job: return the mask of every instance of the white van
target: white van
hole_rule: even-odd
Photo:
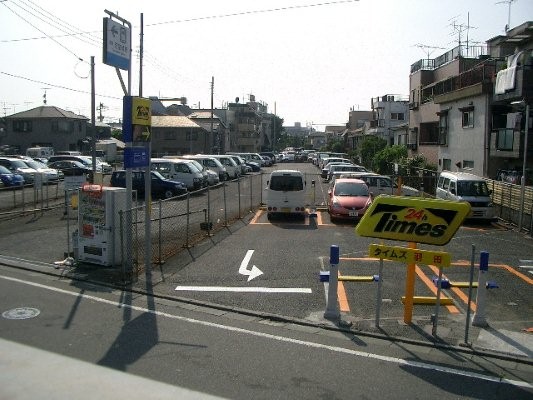
[[[230,155],[209,155],[219,160],[224,167],[225,167],[227,172],[230,179],[237,179],[241,174],[241,168],[233,159]]]
[[[294,214],[305,217],[306,209],[305,205],[306,195],[306,181],[302,172],[295,170],[276,170],[271,173],[267,185],[265,195],[267,215],[269,219],[275,214]]]
[[[225,167],[221,163],[220,161],[212,156],[206,155],[184,155],[183,158],[188,159],[193,159],[201,163],[204,167],[217,173],[219,177],[219,181],[224,181],[228,179],[228,173]]]
[[[157,171],[167,179],[183,182],[189,191],[193,191],[201,189],[207,185],[207,181],[202,173],[193,162],[193,160],[172,158],[151,158],[151,169]]]
[[[493,220],[495,218],[494,209],[492,204],[491,193],[487,185],[486,180],[481,177],[465,172],[458,172],[442,171],[437,182],[436,195],[437,198],[451,200],[468,202],[471,206],[471,212],[467,219]]]
[[[48,159],[50,157],[54,155],[54,151],[53,147],[31,147],[26,150],[26,156],[33,158],[44,158]]]

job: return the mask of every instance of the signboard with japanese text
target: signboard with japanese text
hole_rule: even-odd
[[[149,99],[135,96],[124,96],[123,101],[123,139],[126,143],[131,142],[136,143],[140,142],[145,143],[150,141],[151,137],[151,102]]]
[[[459,202],[446,200],[422,198],[381,195],[374,199],[373,203],[358,224],[355,230],[361,236],[428,244],[437,245],[444,245],[448,243],[461,225],[466,216],[470,213],[470,204],[466,202]]]
[[[433,265],[439,267],[449,267],[451,262],[450,254],[446,252],[430,251],[403,247],[399,246],[390,246],[374,244],[369,245],[369,257],[384,259],[406,263],[416,263],[428,265]]]
[[[124,168],[136,168],[145,167],[149,165],[149,147],[126,147],[124,150]]]
[[[120,23],[109,18],[103,18],[103,63],[124,70],[129,70],[131,59],[131,39],[130,28]]]

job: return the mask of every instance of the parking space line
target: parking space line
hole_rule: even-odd
[[[257,222],[260,217],[263,213],[263,210],[258,210],[255,214],[253,218],[251,219],[249,223],[250,225],[257,224]]]
[[[416,265],[415,270],[416,273],[422,281],[436,297],[437,294],[437,289],[433,283],[424,273],[418,265]],[[456,306],[452,305],[447,305],[445,306],[451,314],[458,314],[459,312],[458,308]]]
[[[515,270],[511,267],[509,265],[503,264],[491,264],[489,263],[488,267],[494,267],[507,270],[509,272],[513,274],[524,281],[529,284],[533,284],[533,279],[528,277],[525,275]],[[465,262],[459,262],[451,263],[452,266],[460,266],[469,267],[472,265],[468,262],[464,261]]]
[[[465,305],[469,304],[468,303],[468,298],[463,292],[460,288],[451,286],[453,287],[450,288],[453,293],[454,293],[462,300]],[[477,309],[477,304],[473,301],[471,301],[470,305],[470,309],[475,312]],[[438,268],[432,265],[428,265],[428,266],[437,276],[439,272]],[[446,277],[443,273],[443,279],[447,278]]]
[[[337,287],[339,307],[341,312],[350,312],[350,309],[345,289],[343,281],[339,280],[338,281],[338,289]],[[338,274],[338,278],[342,276],[339,270]]]

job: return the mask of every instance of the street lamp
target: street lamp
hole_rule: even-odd
[[[520,208],[519,213],[519,217],[518,228],[519,232],[521,231],[523,222],[524,207],[525,195],[526,171],[527,157],[528,137],[529,127],[529,104],[525,102],[525,99],[520,101],[511,103],[512,104],[525,104],[525,123],[524,128],[525,134],[524,141],[523,160],[523,164],[521,180]]]

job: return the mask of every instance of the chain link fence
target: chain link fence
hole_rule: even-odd
[[[226,181],[216,186],[169,199],[146,203],[120,213],[120,225],[116,234],[120,235],[122,266],[125,279],[137,277],[144,269],[146,265],[159,265],[180,252],[197,244],[201,241],[227,227],[237,220],[256,211],[261,206],[263,185],[263,174],[245,176],[233,181]]]

